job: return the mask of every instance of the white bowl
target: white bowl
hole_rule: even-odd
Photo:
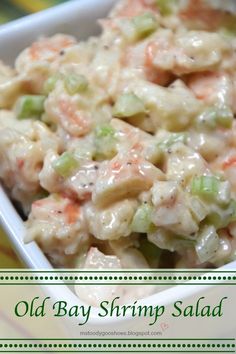
[[[79,39],[85,39],[90,35],[98,33],[99,29],[96,23],[96,19],[104,17],[115,2],[117,0],[74,0],[42,12],[25,17],[0,27],[0,48],[4,48],[0,54],[0,59],[9,64],[13,64],[16,57],[25,47],[29,45],[40,35],[51,35],[60,32],[74,35]],[[35,242],[25,245],[23,241],[25,230],[24,224],[1,186],[0,187],[0,223],[7,234],[12,245],[19,257],[29,269],[52,269],[51,265]],[[198,293],[203,288],[197,287],[179,286],[163,291],[142,301],[147,305],[158,303],[172,304],[177,299],[185,298]],[[79,301],[70,289],[65,286],[60,286],[60,296],[64,295],[72,302]],[[95,326],[101,327],[102,320],[98,318],[95,310],[91,323]],[[224,269],[236,269],[236,261],[224,267]],[[49,290],[55,295],[55,287]]]

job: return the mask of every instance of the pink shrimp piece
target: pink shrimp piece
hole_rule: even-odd
[[[61,50],[71,46],[75,44],[75,40],[72,37],[59,35],[51,38],[45,38],[41,39],[38,41],[33,43],[29,50],[29,54],[32,60],[36,61],[46,57],[48,61],[53,61],[58,54],[59,54]]]
[[[154,1],[144,0],[127,0],[124,5],[116,15],[119,17],[131,18],[140,14],[144,12],[145,11],[157,11],[157,9],[153,2]]]
[[[196,22],[198,23],[206,29],[217,29],[219,26],[224,16],[224,14],[219,10],[209,7],[201,0],[191,0],[186,8],[180,12],[180,17],[184,20],[191,22]]]
[[[221,74],[213,72],[204,72],[202,73],[196,73],[191,75],[187,81],[187,83],[190,89],[194,92],[195,96],[199,99],[205,100],[207,101],[215,92],[215,88],[217,85],[221,77]]]
[[[78,219],[78,217],[80,213],[80,207],[79,205],[72,202],[70,203],[68,203],[65,208],[64,211],[65,212],[68,224],[74,224]]]
[[[59,107],[59,114],[61,123],[64,129],[73,135],[80,136],[87,134],[90,130],[91,126],[91,123],[87,116],[83,112],[79,111],[75,103],[64,99],[63,99],[59,101],[58,109]]]
[[[112,18],[108,18],[100,20],[99,21],[100,25],[105,29],[112,29],[114,30],[118,28],[116,23],[114,19],[120,18],[118,19],[125,18],[132,18],[141,14],[145,12],[150,11],[156,12],[157,10],[156,6],[153,4],[153,0],[128,0],[122,4],[123,5],[119,7]]]
[[[76,222],[80,216],[80,205],[75,201],[66,197],[61,194],[56,198],[52,196],[39,200],[35,201],[32,205],[32,216],[42,219],[46,219],[45,220],[54,218],[59,220],[60,219],[64,220],[65,223],[70,225],[76,223]]]
[[[162,50],[167,49],[161,46],[160,47],[160,43],[157,44],[157,43],[153,41],[149,43],[148,42],[145,53],[145,69],[147,80],[154,83],[164,86],[168,84],[171,80],[173,76],[170,72],[156,68],[155,68],[154,64],[154,60],[155,56],[158,51],[158,50]]]
[[[155,180],[164,178],[162,172],[153,165],[141,157],[133,153],[127,154],[121,154],[116,156],[112,160],[101,165],[92,195],[93,202],[100,206],[109,204],[123,198],[135,196],[142,192],[151,188]]]
[[[193,74],[187,78],[186,82],[188,86],[193,92],[198,99],[202,100],[208,104],[213,104],[217,103],[224,104],[230,107],[235,113],[234,87],[232,78],[227,74],[223,72],[203,72],[201,73],[197,73]]]

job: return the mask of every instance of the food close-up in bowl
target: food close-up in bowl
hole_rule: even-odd
[[[49,37],[38,36],[34,43],[19,54],[12,68],[5,62],[0,62],[0,179],[5,189],[25,221],[26,232],[25,243],[36,241],[53,266],[67,268],[127,269],[156,268],[217,268],[236,259],[236,124],[234,117],[236,109],[236,6],[234,2],[183,0],[126,0],[117,2],[107,18],[99,20],[101,35],[79,42],[72,36],[59,33]]]

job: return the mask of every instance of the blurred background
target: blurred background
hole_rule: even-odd
[[[28,14],[37,12],[64,2],[70,0],[0,0],[0,32],[1,30],[1,24],[11,21],[20,17],[26,16]],[[4,232],[0,228],[0,268],[22,268],[22,265],[15,254]]]
[[[0,0],[0,25],[7,22],[32,13],[46,9],[46,8],[54,6],[58,4],[70,0]]]

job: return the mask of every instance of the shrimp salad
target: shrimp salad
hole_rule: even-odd
[[[193,268],[218,267],[236,259],[236,122],[234,118],[236,111],[236,16],[232,9],[217,6],[218,1],[202,0],[124,0],[117,2],[107,18],[99,21],[102,29],[101,35],[78,43],[72,36],[61,34],[40,38],[18,56],[13,69],[0,61],[0,178],[9,195],[26,218],[26,242],[36,241],[55,267],[88,268]]]

